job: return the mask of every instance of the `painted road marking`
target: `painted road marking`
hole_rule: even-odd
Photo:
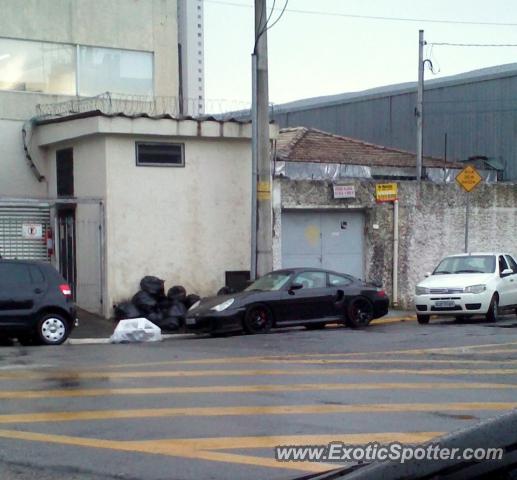
[[[31,441],[52,444],[87,447],[91,448],[188,458],[250,465],[310,472],[321,472],[338,466],[303,462],[277,462],[272,458],[268,458],[246,455],[231,454],[219,450],[246,448],[273,448],[279,445],[324,445],[334,441],[357,445],[372,442],[386,443],[397,442],[406,444],[426,442],[436,437],[441,436],[443,432],[419,432],[409,433],[391,432],[360,434],[310,435],[253,437],[224,437],[150,440],[138,441],[118,441],[58,435],[44,434],[21,431],[0,430],[0,438],[15,440]]]
[[[149,395],[174,394],[221,393],[247,393],[280,392],[329,391],[352,390],[425,390],[431,389],[448,390],[461,390],[484,389],[491,390],[516,389],[517,385],[494,383],[470,383],[418,382],[416,383],[319,383],[297,384],[247,385],[182,386],[166,387],[107,388],[89,389],[25,390],[0,391],[0,399],[23,399],[56,398],[110,396]]]
[[[324,375],[354,375],[358,374],[373,375],[397,374],[406,375],[517,375],[517,369],[506,369],[502,368],[494,369],[410,369],[384,368],[373,369],[357,368],[330,368],[308,369],[287,369],[249,370],[242,369],[228,370],[195,370],[173,371],[134,371],[124,372],[118,371],[104,372],[100,371],[94,372],[28,372],[21,372],[9,374],[5,373],[0,373],[0,380],[18,381],[23,380],[67,380],[102,379],[108,381],[115,381],[119,379],[134,378],[177,378],[200,377],[253,376],[266,376],[287,375],[291,376]]]
[[[80,411],[9,414],[0,414],[0,424],[82,421],[87,420],[108,420],[146,418],[159,418],[180,416],[184,417],[215,416],[279,415],[302,414],[330,414],[353,413],[419,412],[464,411],[477,410],[482,411],[509,410],[517,407],[517,402],[460,402],[458,403],[411,403],[391,404],[305,405],[248,406],[212,407],[184,407],[141,409]]]
[[[178,359],[170,361],[132,363],[106,365],[106,368],[131,368],[138,367],[167,365],[210,364],[238,363],[244,360],[251,362],[265,360],[277,360],[299,358],[314,358],[367,356],[382,355],[417,355],[426,354],[456,352],[468,350],[468,353],[486,353],[476,351],[481,348],[503,347],[506,346],[510,347],[517,346],[517,342],[509,342],[505,343],[476,345],[471,345],[451,347],[443,347],[424,349],[414,349],[383,351],[361,352],[323,353],[293,354],[262,356],[239,356],[215,358],[191,359],[186,360]],[[514,351],[517,353],[517,347]]]

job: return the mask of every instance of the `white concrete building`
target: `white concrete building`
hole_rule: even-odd
[[[181,283],[189,290],[204,295],[214,294],[225,282],[225,272],[249,270],[251,147],[251,124],[232,121],[197,120],[119,115],[108,115],[95,111],[76,115],[40,120],[35,126],[30,148],[31,154],[48,181],[50,196],[55,197],[71,183],[74,204],[75,280],[77,303],[87,309],[110,315],[112,305],[126,299],[136,292],[142,276],[152,274],[165,279],[168,286]],[[72,158],[69,170],[59,169],[59,158]],[[63,206],[56,202],[55,207],[57,213]],[[275,137],[276,131],[273,125],[270,134]]]
[[[178,25],[179,47],[180,69],[180,94],[182,101],[183,113],[192,115],[201,114],[205,112],[204,75],[204,27],[203,0],[178,0]]]
[[[196,98],[194,114],[203,110],[202,0],[0,0],[0,241],[0,254],[5,258],[20,258],[52,261],[71,284],[78,306],[109,316],[113,304],[135,294],[142,275],[159,275],[169,283],[179,283],[202,295],[211,294],[225,283],[225,272],[249,270],[249,242],[251,146],[251,126],[245,122],[184,119],[180,95]],[[185,68],[180,67],[180,50]]]

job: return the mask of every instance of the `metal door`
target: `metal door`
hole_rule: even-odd
[[[72,296],[75,301],[76,295],[76,260],[75,262],[76,248],[75,221],[75,211],[71,209],[58,210],[57,216],[58,228],[58,236],[59,270],[62,276],[66,279],[72,290]]]
[[[282,264],[283,268],[296,267],[307,267],[322,268],[350,274],[362,278],[363,274],[364,228],[364,218],[362,212],[296,211],[285,211],[282,215]]]

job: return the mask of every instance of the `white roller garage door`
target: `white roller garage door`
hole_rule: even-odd
[[[0,205],[0,255],[5,259],[19,259],[43,261],[50,261],[46,245],[45,234],[50,227],[50,207],[46,205],[30,206],[4,206]]]

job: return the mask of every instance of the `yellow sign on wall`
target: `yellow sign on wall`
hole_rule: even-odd
[[[482,180],[482,178],[475,168],[472,166],[467,166],[456,176],[456,180],[461,187],[467,192],[472,191]]]
[[[377,202],[389,202],[393,201],[398,200],[398,183],[383,183],[381,184],[376,184],[376,189],[375,193]]]

